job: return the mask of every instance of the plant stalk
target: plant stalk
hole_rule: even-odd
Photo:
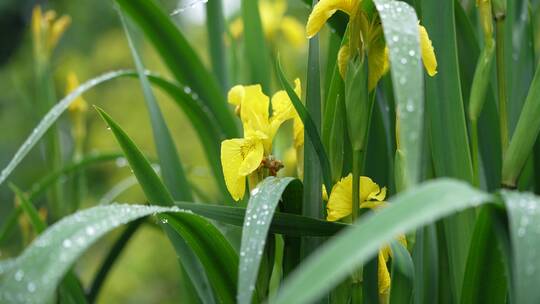
[[[504,157],[509,142],[507,105],[505,65],[504,58],[504,41],[505,19],[504,15],[496,18],[496,54],[497,76],[498,88],[499,110],[500,133],[501,139],[501,145],[503,157]]]

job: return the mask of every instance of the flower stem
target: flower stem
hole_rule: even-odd
[[[508,145],[508,125],[507,106],[506,83],[505,71],[504,54],[504,39],[505,17],[501,16],[496,18],[496,53],[497,75],[498,88],[499,110],[500,131],[502,152],[503,157]]]
[[[352,190],[353,197],[352,202],[352,215],[351,213],[353,223],[355,222],[359,214],[360,210],[359,205],[360,207],[360,180],[362,160],[363,154],[362,150],[353,150],[353,169],[352,173],[353,177]]]
[[[471,120],[470,129],[471,127],[471,148],[473,171],[473,182],[474,186],[479,187],[480,183],[479,176],[479,160],[478,137],[478,130],[477,121],[475,120]]]

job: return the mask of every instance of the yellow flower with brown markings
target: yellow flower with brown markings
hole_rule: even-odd
[[[241,119],[244,132],[244,138],[224,140],[221,145],[221,159],[226,185],[233,199],[237,201],[244,197],[246,178],[257,171],[263,163],[264,159],[271,155],[273,138],[281,125],[287,120],[296,119],[297,113],[289,97],[285,91],[278,91],[270,98],[264,94],[260,85],[250,85],[246,86],[238,85],[230,89],[228,96],[228,102],[236,106],[236,111]],[[300,98],[301,92],[301,82],[296,78],[295,83],[295,92]],[[271,104],[272,108],[272,115],[268,112]]]

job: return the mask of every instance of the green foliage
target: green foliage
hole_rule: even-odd
[[[363,0],[357,8],[350,0],[324,11],[328,0],[298,1],[242,0],[238,11],[228,16],[224,0],[190,2],[171,15],[159,0],[114,0],[123,31],[117,30],[97,61],[67,52],[67,66],[52,51],[45,56],[35,47],[34,61],[26,60],[25,41],[20,55],[0,76],[1,83],[15,84],[0,100],[1,114],[0,159],[11,153],[3,142],[19,141],[19,130],[8,125],[19,119],[36,126],[11,159],[0,167],[0,303],[90,303],[109,300],[106,290],[124,284],[112,274],[126,255],[141,256],[137,250],[125,250],[132,241],[161,258],[136,262],[141,265],[166,267],[159,241],[134,237],[144,226],[164,236],[176,254],[179,270],[168,269],[183,303],[479,303],[539,303],[540,197],[528,191],[539,191],[540,71],[538,52],[540,7],[536,1],[461,1]],[[117,70],[89,79],[55,103],[61,85],[57,72],[77,66],[90,75],[101,68],[134,63],[135,70]],[[267,109],[250,99],[254,84],[260,84],[265,95],[279,88]],[[188,21],[191,8],[206,5],[204,28]],[[430,76],[422,70],[432,43],[437,63],[437,74]],[[298,96],[289,81],[293,72],[306,83],[304,96]],[[52,32],[42,21],[39,36],[29,35],[36,47]],[[246,185],[244,200],[234,204],[228,190]],[[324,26],[305,42],[307,20]],[[380,188],[368,190],[362,176],[370,177]],[[163,292],[150,290],[150,284],[136,287],[151,296]],[[121,78],[138,78],[136,90],[128,82],[112,81]],[[122,152],[107,152],[106,143],[113,142]],[[127,228],[111,238],[105,236],[124,224]],[[372,91],[368,87],[374,75],[381,77]],[[146,205],[111,203],[117,198]],[[71,49],[54,40],[58,53]],[[133,271],[144,283],[152,275]],[[96,111],[87,111],[87,102],[97,101]],[[239,176],[224,175],[233,164]],[[73,35],[84,41],[99,35]],[[24,100],[4,107],[3,100]],[[352,190],[343,186],[350,173]],[[132,175],[121,176],[126,164]],[[145,106],[131,101],[143,97]],[[242,89],[228,92],[235,85],[243,85]],[[419,26],[425,26],[430,42]],[[74,17],[73,25],[85,23]],[[127,87],[126,96],[117,92]]]

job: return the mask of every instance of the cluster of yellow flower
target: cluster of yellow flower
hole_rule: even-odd
[[[303,145],[303,125],[289,97],[285,91],[278,91],[270,98],[264,94],[260,85],[241,86],[237,85],[228,92],[228,102],[236,106],[236,112],[241,118],[244,133],[244,137],[226,140],[221,143],[221,159],[226,185],[233,198],[238,201],[244,197],[246,177],[250,177],[250,186],[254,188],[260,180],[269,175],[275,175],[281,166],[280,162],[272,158],[272,142],[277,131],[284,122],[291,119],[294,121],[294,136],[295,146],[299,147]],[[295,92],[300,97],[302,93],[300,79],[295,79]],[[269,114],[271,101],[272,115]]]
[[[246,176],[250,176],[250,187],[254,187],[265,176],[259,173],[271,162],[272,140],[279,126],[288,119],[294,119],[294,136],[296,149],[303,144],[303,125],[285,91],[278,91],[272,98],[272,117],[269,116],[269,99],[262,91],[260,85],[233,87],[229,93],[229,103],[236,105],[244,130],[244,138],[226,140],[222,142],[221,155],[224,175],[228,189],[235,200],[243,198],[245,191]],[[377,14],[369,14],[360,6],[361,0],[321,0],[314,8],[309,17],[306,27],[307,39],[315,36],[334,13],[340,10],[349,16],[348,28],[337,58],[338,66],[342,78],[346,78],[346,70],[350,60],[358,54],[362,59],[367,54],[368,68],[368,91],[372,91],[382,77],[388,72],[390,64],[389,55],[380,18]],[[352,212],[353,196],[353,178],[350,174],[334,184],[329,197],[323,188],[323,197],[327,204],[327,221],[334,221],[348,219]],[[261,11],[263,26],[267,39],[271,39],[280,28],[286,35],[296,37],[299,31],[289,17],[283,17],[286,9],[282,1],[278,1],[273,6],[263,1],[267,8]],[[377,209],[385,206],[386,188],[381,188],[368,177],[362,176],[360,180],[360,208]],[[428,75],[433,76],[437,73],[437,62],[432,44],[425,28],[418,25],[422,60]],[[382,302],[387,298],[390,286],[390,275],[386,265],[391,253],[389,246],[380,249],[378,260],[379,268],[379,291]],[[237,20],[232,23],[231,31],[234,37],[238,37],[242,31],[241,21]],[[396,239],[406,247],[407,242],[404,235],[399,235]],[[296,79],[296,93],[301,97],[300,84]],[[270,164],[270,174],[276,173]],[[300,39],[291,39],[292,44]]]

